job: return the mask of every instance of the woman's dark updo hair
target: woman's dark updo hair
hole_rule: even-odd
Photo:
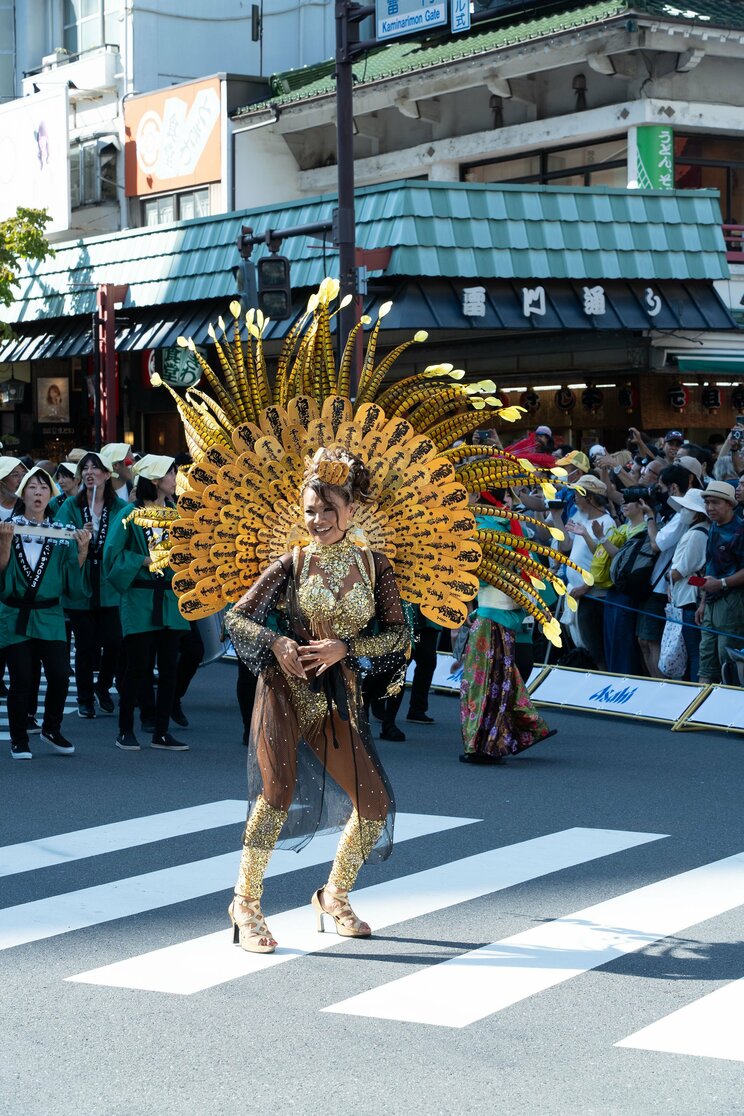
[[[319,449],[312,458],[306,459],[306,471],[301,484],[301,493],[309,488],[322,499],[331,502],[333,497],[340,498],[346,503],[370,504],[375,500],[369,493],[371,481],[369,471],[361,459],[342,446],[330,446],[332,447]]]
[[[135,502],[137,506],[141,506],[154,503],[158,497],[158,491],[156,483],[139,473],[136,479],[136,497]],[[175,462],[167,471],[165,475],[176,470]]]
[[[105,481],[103,495],[103,503],[106,508],[110,508],[113,504],[116,498],[116,494],[113,487],[113,483],[110,474]],[[97,465],[107,471],[101,459],[98,454],[91,452],[82,457],[78,465],[79,470],[82,478],[82,472],[85,465],[89,459],[93,459]],[[87,491],[84,485],[75,497],[75,502],[81,509],[87,505]]]

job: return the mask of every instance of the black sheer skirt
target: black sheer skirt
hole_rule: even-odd
[[[390,855],[393,839],[395,806],[392,788],[375,749],[363,705],[359,675],[404,670],[410,643],[392,569],[384,556],[375,554],[375,619],[356,636],[347,640],[349,656],[317,678],[310,670],[307,681],[284,674],[270,649],[278,634],[286,634],[302,645],[313,637],[297,603],[296,582],[291,554],[277,560],[227,616],[226,626],[238,654],[258,678],[248,752],[248,814],[259,794],[274,808],[289,811],[277,847],[302,849],[316,833],[341,830],[355,807],[361,817],[385,822],[369,860],[381,860]],[[265,625],[270,613],[278,618],[278,631]]]

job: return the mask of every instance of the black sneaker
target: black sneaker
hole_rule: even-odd
[[[120,732],[115,739],[115,745],[122,750],[140,750],[140,744],[134,733],[130,731],[131,732]]]
[[[180,727],[185,728],[189,726],[189,722],[182,709],[180,700],[176,699],[173,704],[171,712],[171,719]]]
[[[67,755],[72,755],[75,751],[74,745],[69,741],[58,731],[54,731],[48,730],[42,727],[41,732],[41,738],[50,744],[57,753]]]
[[[158,736],[154,736],[151,742],[151,747],[155,749],[160,749],[172,751],[182,751],[189,750],[189,745],[174,738],[171,734],[166,732],[165,734]]]
[[[24,743],[11,743],[11,757],[15,760],[30,760],[33,758],[27,741]]]
[[[107,714],[113,714],[115,709],[114,701],[111,697],[109,692],[101,687],[96,687],[95,692],[96,699],[101,710],[103,712]]]
[[[406,740],[405,734],[396,725],[387,727],[383,727],[380,732],[380,738],[389,741],[401,742]]]
[[[42,731],[42,727],[33,716],[28,716],[27,721],[26,730],[29,735],[39,735]]]
[[[78,716],[82,719],[95,719],[96,715],[95,709],[92,703],[90,704],[80,704],[78,707]]]
[[[435,719],[424,713],[409,712],[406,717],[407,721],[414,723],[426,725],[430,725],[435,723]]]

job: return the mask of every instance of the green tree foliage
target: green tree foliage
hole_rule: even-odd
[[[14,216],[0,222],[0,305],[8,306],[12,304],[16,296],[13,288],[20,272],[22,260],[35,260],[40,261],[54,254],[44,234],[44,229],[50,218],[46,211],[19,207]],[[12,336],[12,331],[7,324],[0,322],[0,338]]]

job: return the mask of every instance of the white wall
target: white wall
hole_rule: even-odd
[[[137,3],[134,12],[133,71],[134,91],[142,93],[218,72],[229,72],[241,74],[258,74],[260,62],[259,44],[251,41],[251,0],[211,0],[207,5],[201,0],[161,0],[148,7]]]
[[[262,73],[266,75],[310,65],[332,58],[335,52],[335,25],[333,0],[260,0],[263,13]]]
[[[303,196],[298,181],[298,166],[283,138],[266,127],[235,135],[235,209],[244,209],[282,203]]]

